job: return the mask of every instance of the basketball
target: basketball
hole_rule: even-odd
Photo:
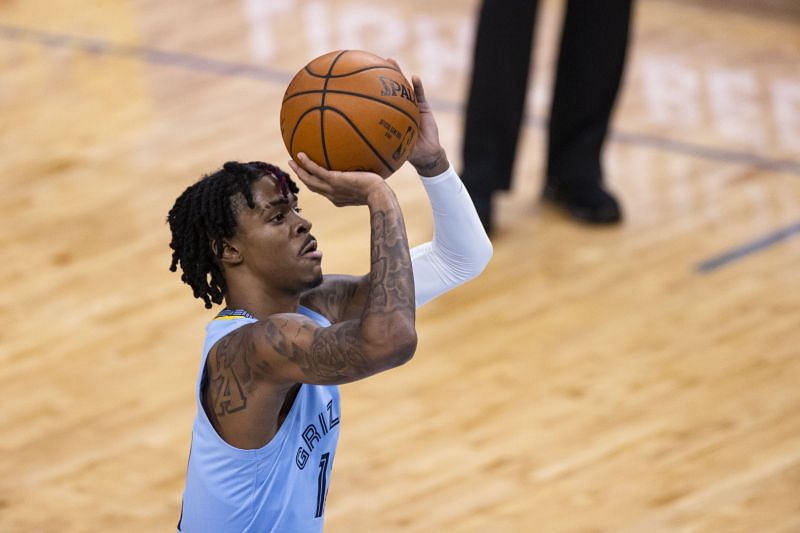
[[[325,54],[311,61],[293,77],[284,95],[280,115],[280,125],[283,141],[292,158],[296,161],[298,152],[304,152],[314,161],[327,169],[345,171],[363,170],[375,172],[386,179],[406,161],[418,135],[420,116],[412,86],[399,70],[390,62],[369,52],[353,50],[341,50]]]

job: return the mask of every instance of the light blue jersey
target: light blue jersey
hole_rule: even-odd
[[[201,384],[209,350],[224,336],[257,320],[244,312],[223,311],[208,326],[196,390],[197,414],[193,428],[181,518],[177,530],[188,533],[265,532],[322,532],[326,496],[339,432],[339,391],[337,386],[302,385],[286,418],[271,441],[261,448],[252,450],[235,448],[224,441],[213,428],[201,404]],[[304,307],[297,310],[325,328],[331,324],[326,318]]]

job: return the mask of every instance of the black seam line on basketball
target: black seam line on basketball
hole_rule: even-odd
[[[327,92],[327,87],[329,79],[335,65],[338,61],[348,50],[344,50],[339,53],[332,61],[329,67],[328,73],[323,84],[321,100],[320,121],[320,131],[323,154],[327,168],[330,169],[331,165],[329,159],[325,137],[324,121],[325,105],[325,100]]]
[[[377,102],[400,112],[407,116],[414,124],[417,129],[421,129],[419,125],[412,115],[400,107],[380,99],[359,93],[352,92],[333,89],[329,89],[326,93],[333,94],[338,94],[358,97]],[[295,93],[285,99],[284,102],[288,101],[288,100],[297,96],[320,93],[322,91],[317,89],[318,90],[312,90]]]
[[[377,149],[376,150],[369,141],[352,121],[340,110],[334,107],[328,107],[327,109],[340,115],[347,122],[374,154],[384,165],[387,168],[393,173],[396,169],[391,166],[383,157]]]
[[[333,75],[328,76],[315,73],[308,68],[308,66],[305,66],[304,69],[310,76],[318,78],[338,78],[345,77],[357,74],[366,71],[376,69],[385,69],[393,71],[402,74],[400,70],[393,67],[382,65],[374,65],[350,72],[349,73]]]
[[[398,73],[402,75],[401,71],[395,68],[388,66],[372,66],[361,69],[345,74],[332,75],[328,76],[314,73],[306,66],[303,68],[310,76],[322,79],[342,78],[370,70],[377,69],[387,69]],[[306,94],[316,91],[306,91],[308,92],[296,93],[288,97],[284,97],[284,103],[287,99],[299,94]]]
[[[320,109],[319,105],[318,107],[314,107],[307,110],[299,117],[295,123],[290,139],[289,146],[290,157],[293,151],[293,144],[296,131],[302,121],[304,117],[313,111]]]

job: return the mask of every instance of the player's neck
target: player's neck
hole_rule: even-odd
[[[253,288],[246,290],[239,290],[229,287],[228,294],[225,299],[226,306],[231,309],[241,309],[248,312],[256,318],[262,320],[272,315],[280,313],[295,313],[299,305],[300,295],[276,290],[265,287]]]

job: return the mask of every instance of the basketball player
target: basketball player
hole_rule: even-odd
[[[415,308],[481,273],[493,251],[468,194],[439,143],[437,126],[419,78],[412,79],[421,112],[420,137],[408,159],[420,175],[433,209],[434,239],[409,251],[402,213],[392,189],[379,175],[366,172],[333,172],[322,169],[303,155],[289,165],[310,190],[325,196],[336,205],[367,205],[371,216],[371,270],[363,277],[321,274],[321,252],[311,232],[312,225],[297,207],[298,188],[286,173],[267,163],[228,163],[185,190],[167,216],[172,234],[172,271],[181,266],[183,279],[208,308],[224,300],[226,307],[208,324],[196,391],[197,404],[179,532],[322,532],[326,496],[341,423],[338,385],[362,379],[408,362],[416,350]]]

